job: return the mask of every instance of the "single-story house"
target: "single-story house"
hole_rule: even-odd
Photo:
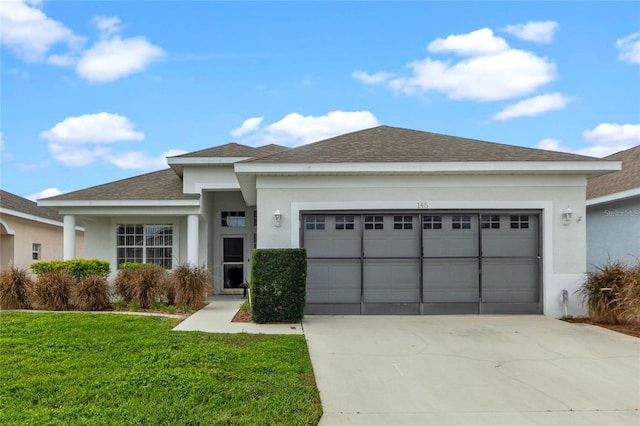
[[[564,288],[572,295],[582,282],[586,268],[586,241],[585,208],[587,177],[621,169],[618,162],[381,125],[290,149],[272,145],[256,148],[232,143],[169,158],[167,169],[41,200],[40,205],[56,208],[65,217],[65,230],[73,228],[76,218],[83,218],[86,229],[86,256],[109,260],[114,266],[127,261],[155,262],[170,268],[180,263],[204,264],[212,269],[216,293],[234,292],[249,277],[252,248],[306,248],[308,257],[307,313],[352,314],[533,313],[560,316],[565,313],[560,297]],[[573,315],[584,311],[580,302],[571,296],[569,308]],[[64,240],[67,255],[74,253],[70,236]]]
[[[620,260],[630,265],[636,265],[640,260],[640,145],[627,150],[613,154],[604,159],[622,162],[622,170],[603,175],[593,176],[588,179],[587,190],[587,263],[588,271],[604,264],[609,260],[614,261]]]
[[[63,218],[53,208],[41,207],[34,202],[6,191],[0,189],[0,270],[4,270],[12,266],[24,269],[28,269],[32,262],[61,259],[63,255]],[[73,230],[74,246],[74,257],[82,257],[84,252],[84,229],[80,220]]]

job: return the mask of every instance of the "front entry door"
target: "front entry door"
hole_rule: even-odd
[[[223,289],[237,289],[244,281],[244,237],[223,237]]]

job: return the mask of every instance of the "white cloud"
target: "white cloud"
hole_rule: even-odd
[[[560,141],[556,139],[547,138],[542,140],[537,143],[536,147],[540,149],[548,150],[552,151],[571,152],[571,149],[562,145]]]
[[[451,65],[447,62],[436,60],[429,58],[409,64],[413,75],[409,77],[402,77],[391,80],[389,85],[393,90],[410,95],[417,95],[432,90],[446,94],[450,99],[461,100],[493,101],[507,99],[527,95],[555,78],[555,64],[528,51],[511,49],[496,54],[473,57]]]
[[[541,21],[537,22],[529,22],[526,24],[506,25],[502,30],[519,38],[524,40],[543,43],[549,43],[552,41],[554,33],[558,26],[557,22],[553,21]]]
[[[186,153],[188,151],[174,149],[165,152],[156,157],[150,157],[146,152],[138,151],[123,153],[116,155],[107,155],[105,159],[108,162],[122,169],[150,170],[166,168],[167,164],[166,158]]]
[[[450,35],[445,39],[439,38],[430,43],[427,49],[433,53],[437,53],[452,52],[464,56],[471,56],[495,54],[509,49],[508,45],[504,39],[494,36],[493,31],[487,27],[467,34]]]
[[[64,193],[64,192],[54,187],[50,187],[52,188],[47,188],[37,193],[29,195],[26,198],[32,201],[36,201],[40,199],[56,196]]]
[[[164,51],[160,48],[149,43],[146,39],[142,37],[123,39],[117,36],[109,40],[104,40],[97,43],[84,53],[78,62],[76,69],[78,75],[89,82],[96,83],[104,83],[113,81],[145,70],[150,63],[164,56]]]
[[[492,118],[495,120],[506,120],[517,117],[524,116],[535,116],[550,111],[563,109],[572,99],[559,93],[554,93],[550,94],[546,94],[523,100],[508,106],[503,110],[495,114]]]
[[[618,59],[624,61],[632,63],[640,63],[640,31],[623,38],[617,40],[616,45],[619,51]]]
[[[88,114],[75,117],[69,117],[58,123],[51,129],[40,133],[40,137],[50,141],[68,144],[73,143],[105,143],[120,141],[125,141],[140,140],[144,139],[144,134],[134,130],[134,124],[130,122],[128,118],[115,114],[103,112],[96,114]]]
[[[395,75],[387,72],[379,72],[374,74],[370,74],[363,71],[354,71],[351,76],[355,79],[360,81],[365,84],[378,84],[383,83],[387,81]]]
[[[379,124],[377,119],[370,111],[356,111],[352,112],[338,111],[332,111],[322,116],[304,116],[298,113],[290,113],[279,121],[259,128],[241,142],[257,146],[261,146],[266,144],[275,143],[288,146],[297,146],[324,139],[346,133],[377,126]]]
[[[40,2],[30,2],[31,4],[16,0],[3,0],[0,9],[0,41],[25,61],[32,62],[42,61],[53,46],[60,44],[65,44],[71,48],[76,48],[84,42],[84,38],[76,35],[62,23],[48,17],[38,8]]]
[[[236,137],[240,137],[248,133],[250,133],[258,129],[263,120],[263,117],[253,117],[244,121],[240,127],[235,129],[230,132],[231,136]]]
[[[115,35],[120,33],[122,29],[121,20],[116,16],[112,17],[100,16],[95,16],[92,21],[97,27],[100,30],[102,38],[108,38]]]
[[[560,141],[555,139],[545,139],[539,142],[537,148],[566,152],[595,157],[604,157],[640,145],[640,124],[621,124],[603,123],[598,125],[593,130],[585,130],[582,138],[594,144],[585,148],[573,149],[562,145]]]

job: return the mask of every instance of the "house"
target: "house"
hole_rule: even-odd
[[[640,260],[640,145],[609,156],[605,160],[622,161],[622,170],[599,176],[593,176],[588,179],[587,195],[587,266],[590,271],[604,264],[609,259],[613,261],[620,260],[626,262],[630,265],[636,265]]]
[[[34,261],[63,259],[63,218],[53,209],[46,207],[40,207],[34,202],[0,189],[0,270],[5,270],[12,265],[21,268],[27,269]],[[80,226],[73,228],[73,235],[75,243],[74,257],[82,257],[84,252],[84,229]]]
[[[168,268],[184,261],[211,267],[216,293],[234,292],[249,277],[252,248],[306,247],[308,258],[307,313],[352,314],[537,313],[560,317],[564,312],[560,293],[565,289],[571,294],[580,285],[586,266],[585,194],[588,176],[621,169],[619,162],[386,126],[378,126],[290,149],[274,146],[255,148],[233,143],[169,158],[167,169],[42,200],[40,205],[58,209],[70,228],[78,217],[86,221],[86,255],[110,261],[114,266],[127,261],[157,262]],[[580,301],[569,299],[571,313],[582,312]]]

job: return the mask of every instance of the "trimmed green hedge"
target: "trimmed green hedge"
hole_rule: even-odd
[[[303,319],[306,300],[306,288],[307,262],[305,249],[257,249],[253,251],[252,262],[251,296],[252,304],[252,320],[257,323],[276,322],[296,323]]]
[[[96,276],[106,278],[110,275],[110,263],[107,261],[93,258],[95,259],[75,259],[64,261],[56,260],[35,262],[30,265],[31,270],[38,276],[46,272],[57,271],[63,270],[79,280],[91,276]]]

